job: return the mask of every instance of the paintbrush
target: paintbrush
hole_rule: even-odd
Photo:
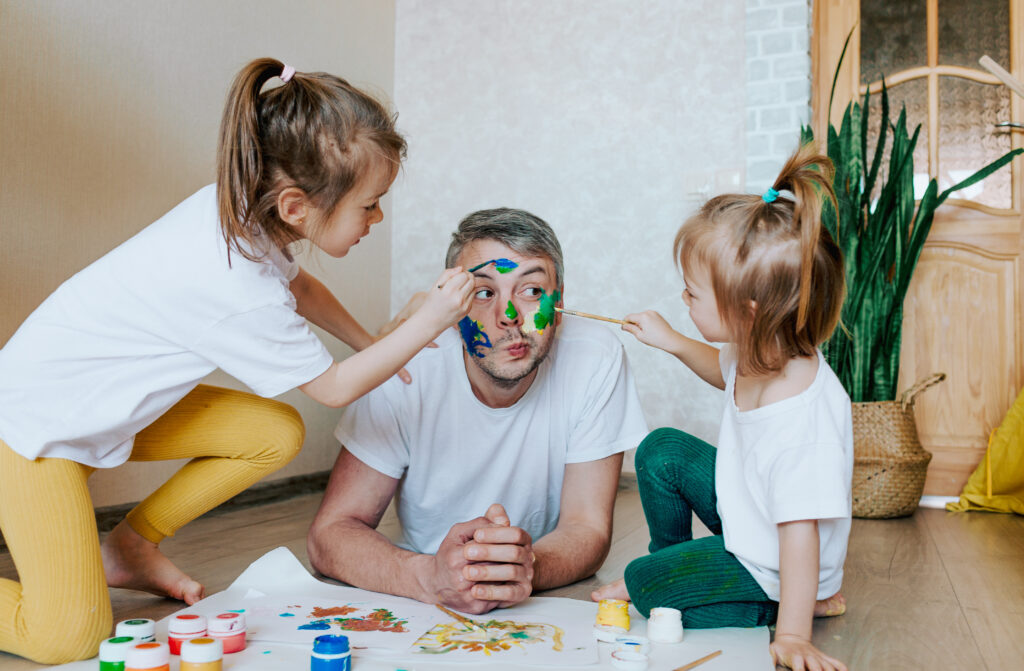
[[[559,307],[555,307],[554,310],[561,313],[592,319],[621,324],[634,323],[624,320],[616,319],[583,312],[565,309]]]
[[[683,666],[678,667],[672,671],[688,671],[703,663],[716,657],[722,653],[722,651],[718,650],[706,656],[689,663]]]
[[[505,258],[487,260],[469,269],[465,272],[472,273],[490,264],[494,264],[499,273],[504,274],[518,267],[518,263]]]
[[[480,632],[486,633],[486,630],[474,621],[459,614],[451,610],[440,604],[435,604],[437,608],[441,610],[451,617],[470,628]]]

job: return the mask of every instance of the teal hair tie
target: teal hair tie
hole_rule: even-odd
[[[779,192],[773,188],[769,188],[762,196],[763,201],[767,203],[771,203],[775,201],[779,195]]]

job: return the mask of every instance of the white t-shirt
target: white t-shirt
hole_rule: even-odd
[[[414,381],[408,386],[394,378],[347,407],[334,435],[357,458],[381,474],[402,480],[398,494],[398,513],[404,528],[400,545],[416,552],[435,553],[452,525],[483,515],[492,503],[503,503],[513,525],[523,528],[536,540],[554,529],[558,521],[565,464],[598,460],[637,446],[648,431],[621,342],[605,327],[570,318],[563,320],[551,350],[526,394],[510,408],[490,408],[475,398],[466,375],[462,342],[455,329],[449,329],[437,339],[438,349],[424,349],[406,366]]]
[[[95,467],[114,467],[130,456],[135,434],[161,416],[214,369],[221,368],[263,396],[272,397],[314,379],[328,368],[334,359],[295,310],[296,304],[288,284],[298,273],[298,265],[278,249],[271,249],[263,262],[252,262],[232,252],[229,266],[225,242],[220,231],[215,185],[209,184],[167,214],[65,282],[35,310],[0,351],[0,438],[25,458],[59,457]]]
[[[735,403],[736,354],[733,345],[726,345],[720,352],[720,364],[726,383],[726,402],[719,436],[716,464],[716,490],[726,549],[737,557],[771,599],[779,600],[779,552],[778,523],[800,520],[818,520],[820,547],[820,567],[817,599],[828,598],[840,590],[851,522],[851,487],[853,460],[851,400],[819,350],[817,376],[808,388],[796,396],[749,411],[739,411]]]

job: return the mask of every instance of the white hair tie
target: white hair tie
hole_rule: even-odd
[[[292,66],[285,64],[281,73],[280,78],[286,83],[290,81],[295,73],[295,70]]]

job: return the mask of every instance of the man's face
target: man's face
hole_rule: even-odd
[[[549,258],[522,256],[496,240],[478,240],[465,245],[457,261],[465,269],[490,261],[494,261],[474,271],[475,285],[473,304],[467,317],[459,325],[466,347],[466,358],[499,387],[509,388],[533,373],[550,350],[560,315],[552,314],[552,303],[561,305],[557,292],[554,263]],[[541,319],[535,318],[540,311]]]

